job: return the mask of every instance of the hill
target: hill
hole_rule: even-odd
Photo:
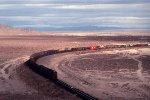
[[[48,35],[63,36],[140,36],[138,35],[143,36],[150,36],[150,33],[148,32],[41,32],[35,31],[29,28],[16,28],[6,25],[1,25],[0,23],[0,36],[8,36],[23,35]]]
[[[16,28],[10,26],[4,25],[0,25],[0,36],[6,36],[19,35],[36,35],[49,34],[47,33],[34,31],[32,29],[26,28],[22,29]]]

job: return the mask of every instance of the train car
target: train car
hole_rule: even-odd
[[[115,46],[113,45],[106,45],[105,48],[107,49],[111,48],[115,48]]]
[[[106,47],[103,45],[100,46],[98,46],[98,49],[102,49]]]
[[[71,48],[71,51],[77,51],[88,50],[91,48],[89,47],[79,47],[77,48]]]
[[[118,47],[122,48],[126,48],[128,46],[126,45],[121,45]]]
[[[134,44],[131,46],[136,47],[144,47],[149,45],[147,44]]]

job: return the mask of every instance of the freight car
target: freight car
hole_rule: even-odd
[[[136,47],[144,47],[149,45],[147,44],[134,44],[131,46]]]
[[[90,50],[90,47],[79,47],[77,48],[71,48],[71,51],[79,51],[86,50]]]

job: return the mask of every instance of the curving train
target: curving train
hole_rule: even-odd
[[[84,47],[70,48],[71,49],[66,48],[64,51],[68,52],[67,51],[69,52],[70,51],[78,51],[91,50],[96,50],[105,49],[118,48],[125,48],[138,47],[146,47],[150,46],[150,44],[146,44],[142,43],[143,44],[133,44],[119,45],[107,45],[103,46],[105,45],[97,46]]]
[[[42,65],[39,65],[36,63],[37,59],[38,59],[45,56],[50,55],[56,54],[58,53],[62,53],[76,51],[92,50],[110,49],[113,48],[125,48],[140,47],[149,47],[150,45],[148,44],[128,44],[126,45],[108,45],[102,46],[104,45],[98,46],[82,47],[68,49],[68,48],[63,49],[65,50],[51,50],[39,52],[34,54],[30,56],[30,58],[27,62],[27,63],[32,70],[46,78],[53,80],[55,83],[63,87],[69,91],[76,94],[78,96],[82,98],[82,99],[91,100],[97,100],[97,98],[96,98],[73,87],[62,81],[58,79],[56,70],[50,69]]]

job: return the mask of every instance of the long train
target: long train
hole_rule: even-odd
[[[105,45],[98,46],[84,47],[73,48],[69,49],[67,48],[64,50],[69,51],[76,51],[89,50],[94,50],[105,49],[118,48],[125,48],[138,47],[146,47],[150,46],[150,44],[128,44],[126,45],[107,45],[103,46]]]
[[[28,59],[27,63],[32,70],[46,78],[50,79],[51,80],[55,83],[59,85],[69,91],[75,94],[81,98],[83,99],[90,100],[96,100],[98,99],[80,90],[73,87],[62,81],[58,79],[57,72],[54,70],[50,69],[45,66],[41,65],[39,65],[35,62],[40,58],[48,55],[58,54],[56,53],[62,53],[76,51],[91,50],[107,49],[112,48],[121,48],[136,47],[149,47],[150,45],[148,44],[129,44],[127,45],[113,45],[99,46],[83,47],[73,48],[69,49],[67,48],[63,50],[51,50],[39,52],[31,55],[29,61]]]

